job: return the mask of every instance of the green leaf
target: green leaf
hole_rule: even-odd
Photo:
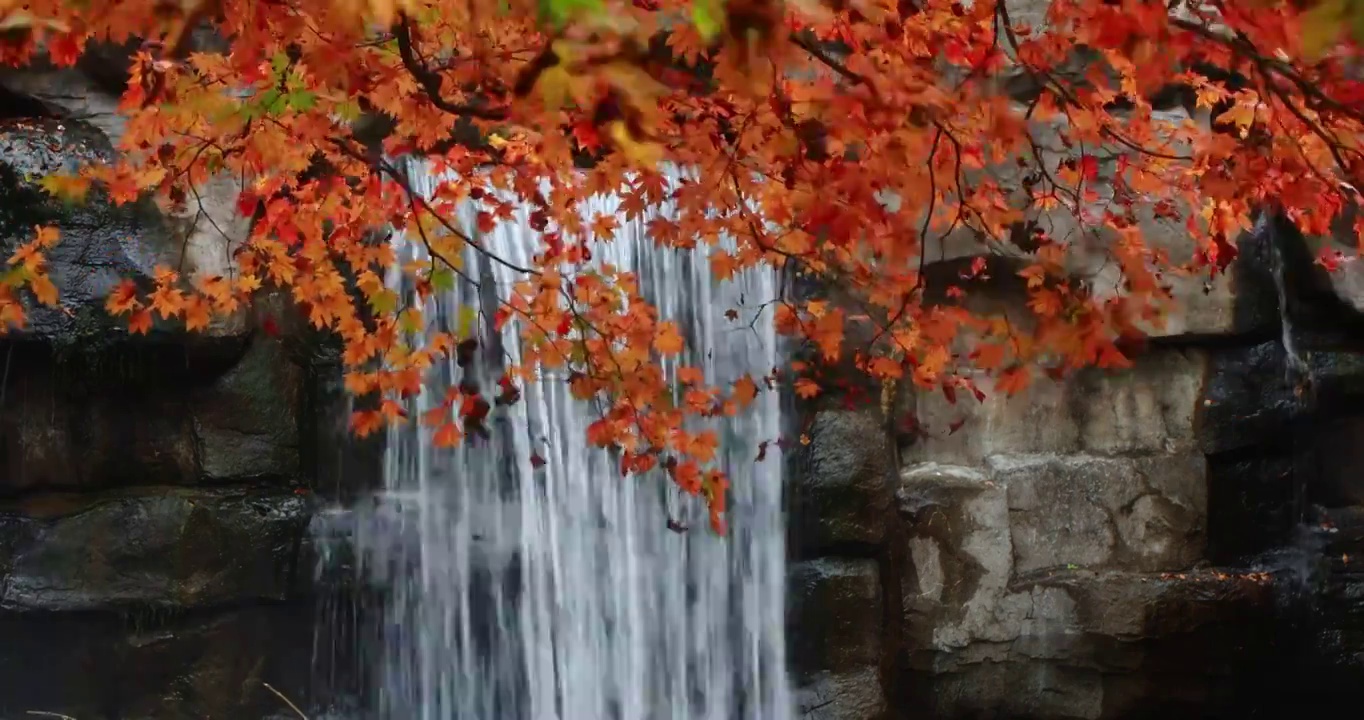
[[[282,74],[288,67],[290,62],[287,54],[281,51],[276,53],[271,59],[271,67],[275,76]]]
[[[438,291],[445,292],[452,291],[455,287],[455,275],[453,271],[448,268],[440,267],[432,271],[429,278],[433,289]]]
[[[586,15],[590,16],[604,11],[602,0],[540,0],[539,7],[541,16],[548,19],[558,26],[579,15]]]
[[[368,303],[375,312],[381,314],[391,314],[397,307],[399,303],[399,298],[396,292],[388,288],[384,288],[369,298]]]
[[[477,309],[472,306],[466,306],[459,307],[457,318],[457,328],[456,335],[460,338],[468,338],[473,336],[474,328],[477,318]]]
[[[286,98],[288,106],[298,111],[304,112],[313,108],[316,103],[316,95],[310,91],[300,90],[292,93]]]
[[[272,114],[271,107],[279,101],[280,95],[277,89],[273,88],[262,93],[252,104],[254,113]]]
[[[336,106],[334,110],[341,119],[346,122],[353,122],[361,118],[362,112],[357,102],[348,99],[344,102]]]
[[[723,0],[697,0],[693,6],[692,19],[697,30],[702,39],[708,42],[719,33],[723,26]]]
[[[273,94],[271,101],[265,104],[265,110],[267,114],[274,115],[280,114],[288,108],[288,98],[277,92],[271,91]]]
[[[408,308],[401,312],[398,319],[400,328],[405,332],[411,334],[416,334],[422,331],[423,325],[419,312],[412,308]]]

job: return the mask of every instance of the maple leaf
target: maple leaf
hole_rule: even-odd
[[[38,274],[31,278],[28,286],[40,303],[47,306],[56,306],[58,302],[58,289],[46,274]]]
[[[799,397],[807,399],[813,398],[821,394],[822,390],[818,383],[808,378],[800,378],[795,381],[794,387],[796,392]]]
[[[208,301],[197,295],[191,295],[185,301],[183,307],[185,316],[184,320],[186,329],[190,331],[201,330],[209,327],[212,317],[212,309]]]
[[[457,426],[451,422],[442,423],[432,437],[432,442],[438,447],[447,448],[459,445],[463,437],[463,435]]]
[[[470,379],[420,420],[444,445],[486,438],[489,408],[510,405],[545,371],[568,372],[572,396],[600,404],[605,417],[587,430],[589,441],[621,451],[624,473],[660,466],[707,505],[713,528],[723,528],[727,479],[704,465],[716,452],[709,429],[752,404],[760,387],[795,377],[795,394],[808,399],[827,393],[850,408],[873,402],[851,382],[820,387],[815,365],[850,367],[888,382],[908,376],[917,392],[984,395],[964,371],[982,371],[1004,393],[1019,393],[1038,369],[1058,377],[1081,365],[1120,366],[1128,361],[1130,328],[1168,315],[1178,300],[1166,279],[1183,271],[1226,272],[1255,213],[1267,204],[1306,235],[1327,235],[1364,186],[1356,139],[1364,135],[1364,85],[1350,71],[1364,7],[1352,0],[1240,5],[1220,13],[1214,33],[1156,4],[1066,0],[1034,28],[1016,22],[1005,52],[991,4],[915,3],[911,23],[890,5],[837,6],[812,0],[703,0],[675,7],[653,0],[560,0],[510,4],[489,0],[304,0],[285,13],[227,12],[215,0],[130,0],[124,4],[52,3],[10,8],[0,22],[21,36],[0,51],[11,67],[34,61],[71,64],[95,38],[160,37],[131,57],[119,109],[125,126],[118,155],[37,180],[52,197],[80,201],[98,184],[116,204],[152,195],[161,206],[191,215],[214,178],[245,184],[232,200],[252,228],[225,271],[186,283],[164,268],[143,289],[121,282],[104,302],[135,333],[149,333],[155,318],[199,332],[269,292],[291,299],[313,327],[339,337],[349,393],[366,396],[357,434],[408,421],[405,402],[447,355]],[[646,262],[618,268],[617,236],[669,252],[707,254],[710,278],[742,293],[712,311],[731,329],[763,323],[816,351],[811,367],[751,368],[723,393],[693,367],[667,374],[686,344],[675,322],[661,322],[652,281],[690,265]],[[496,295],[492,329],[519,335],[521,361],[495,390],[464,392],[481,369],[479,314],[463,301],[453,318],[444,309],[466,275]],[[942,274],[935,243],[970,234],[1019,258],[1028,300],[1002,319],[979,309],[996,301],[980,254]],[[24,291],[40,302],[56,302],[44,258],[59,234],[42,228],[12,255],[0,285],[0,324],[22,324]],[[1046,69],[1079,49],[1101,49],[1105,72],[1055,73],[1026,107],[994,80],[1012,57]],[[1157,93],[1187,87],[1208,125],[1157,108]],[[489,234],[523,216],[537,237],[534,248],[505,248]],[[762,278],[798,279],[808,302],[755,296]],[[1148,214],[1197,248],[1188,268],[1149,226]],[[1121,281],[1106,291],[1075,271],[1106,254]],[[224,43],[190,52],[191,28],[213,21]],[[391,227],[425,258],[402,258],[374,229]],[[1270,68],[1273,82],[1243,82],[1230,68]],[[601,214],[596,196],[618,196],[619,213]],[[266,336],[280,333],[273,308],[260,323]],[[1317,263],[1332,270],[1354,258],[1329,254]],[[384,48],[360,40],[382,27]],[[424,157],[430,172],[400,157]]]
[[[39,186],[55,197],[64,200],[75,202],[84,200],[92,184],[92,180],[87,176],[76,174],[53,174],[44,177],[39,182]]]
[[[758,392],[758,388],[756,384],[749,375],[745,375],[733,383],[733,397],[742,406],[746,406],[756,398]]]
[[[592,221],[592,233],[594,237],[601,240],[608,241],[612,239],[618,227],[618,219],[613,215],[609,215],[602,213],[598,213]]]
[[[675,355],[681,352],[684,346],[684,341],[675,323],[668,321],[659,324],[655,332],[653,343],[655,349],[665,356]]]
[[[132,280],[123,280],[112,290],[106,299],[105,306],[107,311],[113,315],[120,315],[134,311],[142,304],[137,300],[138,288]]]
[[[151,330],[153,318],[151,312],[146,309],[133,310],[128,320],[130,332],[137,334],[147,334]]]
[[[1002,371],[995,382],[996,389],[1008,395],[1014,395],[1026,389],[1032,379],[1026,367],[1020,366],[1015,366]]]

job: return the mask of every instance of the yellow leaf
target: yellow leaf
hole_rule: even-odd
[[[617,121],[609,124],[608,135],[626,158],[636,165],[653,168],[662,160],[663,151],[661,146],[651,141],[643,141],[632,137],[625,123]]]
[[[91,185],[91,179],[80,175],[71,175],[54,174],[43,177],[38,184],[48,193],[60,199],[79,202],[85,198]]]
[[[542,71],[536,85],[546,109],[552,112],[560,110],[571,98],[571,76],[561,63]]]
[[[1302,50],[1305,57],[1310,60],[1320,57],[1339,37],[1350,8],[1350,0],[1324,0],[1303,15],[1302,20]]]

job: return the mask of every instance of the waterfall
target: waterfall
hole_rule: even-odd
[[[595,419],[591,405],[571,398],[564,375],[546,374],[524,387],[521,402],[494,410],[489,435],[452,450],[433,447],[431,430],[411,423],[389,430],[382,491],[354,536],[363,576],[386,593],[374,714],[383,720],[785,720],[794,714],[785,669],[784,620],[785,548],[780,451],[756,463],[759,443],[779,437],[777,393],[765,392],[746,411],[722,421],[720,457],[732,480],[728,537],[715,536],[700,501],[680,494],[660,472],[622,478],[610,452],[587,446],[584,429]],[[704,245],[694,250],[657,249],[645,234],[649,217],[628,221],[622,216],[613,242],[593,245],[594,261],[638,272],[642,290],[664,319],[676,320],[688,338],[688,355],[667,362],[669,375],[682,363],[702,368],[716,384],[767,372],[777,365],[777,338],[760,305],[778,292],[773,273],[754,270],[720,284],[711,278]],[[518,274],[471,250],[463,265],[470,279],[425,305],[429,332],[456,328],[475,308],[491,318],[493,293],[505,298]],[[515,265],[526,266],[541,244],[524,207],[516,218],[477,238],[484,247]],[[504,359],[520,357],[514,322],[498,333],[480,321],[482,356],[471,368],[481,388],[491,396]],[[429,379],[407,409],[415,419],[463,377],[453,360]],[[428,260],[423,243],[396,237],[398,263]],[[408,166],[413,189],[430,195],[441,180],[414,163]],[[584,218],[617,211],[619,198],[598,196],[583,204]],[[389,282],[407,300],[417,299],[411,282],[395,271]],[[458,220],[473,235],[475,208],[471,203]],[[692,527],[683,533],[669,530],[670,518]]]
[[[1275,226],[1276,220],[1274,215],[1269,209],[1261,212],[1252,229],[1252,234],[1265,237],[1269,246],[1271,270],[1277,295],[1281,333],[1280,340],[1286,356],[1286,371],[1288,381],[1294,383],[1309,376],[1310,370],[1298,350],[1292,322],[1287,281],[1287,263],[1284,257],[1280,238]]]

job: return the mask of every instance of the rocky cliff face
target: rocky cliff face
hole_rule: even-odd
[[[58,712],[81,718],[248,718],[280,706],[261,683],[293,687],[292,676],[308,673],[312,605],[296,601],[313,568],[303,557],[311,504],[306,486],[318,470],[315,367],[280,340],[256,331],[255,317],[245,315],[193,336],[158,327],[149,336],[131,336],[103,312],[103,299],[119,279],[147,280],[158,263],[193,272],[231,273],[231,249],[245,237],[246,223],[235,215],[235,190],[226,181],[201,188],[201,201],[182,211],[163,211],[148,202],[118,208],[101,200],[65,207],[35,187],[41,175],[114,151],[120,127],[113,101],[79,71],[12,71],[0,78],[4,109],[0,122],[0,240],[9,248],[29,237],[35,224],[56,223],[64,235],[49,264],[63,303],[56,309],[33,308],[30,326],[0,341],[0,638],[0,717],[18,717],[29,711]]]
[[[1307,238],[1272,222],[1245,236],[1230,274],[1210,284],[1173,278],[1182,307],[1127,371],[1086,371],[1062,383],[1043,380],[1021,396],[950,401],[939,393],[902,392],[888,416],[874,408],[847,411],[836,397],[802,411],[812,441],[791,464],[790,480],[793,565],[790,574],[792,649],[804,718],[823,720],[911,718],[1136,718],[1166,712],[1175,717],[1291,717],[1334,706],[1364,679],[1364,582],[1359,559],[1364,501],[1356,449],[1364,435],[1364,320],[1357,262],[1329,277],[1310,261],[1322,247],[1354,248],[1350,238]],[[1000,264],[992,282],[967,288],[971,302],[998,309],[1022,306],[1005,256],[969,237],[948,237],[930,274],[956,278],[954,268],[978,255]],[[1178,258],[1192,250],[1177,225],[1150,221],[1145,236]],[[1056,236],[1077,232],[1069,217],[1041,215],[1033,220]],[[1106,280],[1095,268],[1076,267],[1103,293]],[[1180,107],[1163,110],[1174,120],[1188,117]]]

